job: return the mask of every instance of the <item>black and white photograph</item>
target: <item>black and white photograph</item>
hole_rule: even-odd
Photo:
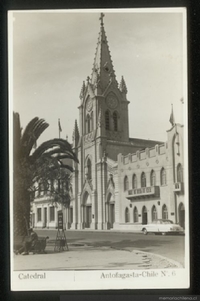
[[[151,8],[141,9],[17,10],[8,12],[9,96],[10,230],[11,289],[15,291],[82,290],[109,289],[190,288],[189,246],[190,242],[189,231],[188,128],[187,38],[186,8]]]

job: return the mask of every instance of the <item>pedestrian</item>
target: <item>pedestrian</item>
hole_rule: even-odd
[[[31,227],[28,231],[28,236],[25,237],[23,241],[23,246],[19,249],[17,253],[24,255],[29,255],[30,250],[35,247],[36,244],[38,240],[38,236],[36,232],[35,233]]]

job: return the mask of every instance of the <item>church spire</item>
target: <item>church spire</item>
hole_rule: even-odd
[[[81,89],[80,96],[79,96],[81,100],[82,100],[84,96],[86,86],[85,88],[85,81],[83,81],[83,84]]]
[[[104,23],[103,21],[104,15],[105,14],[101,13],[100,18],[100,31],[98,39],[97,45],[94,62],[92,72],[91,79],[91,83],[97,92],[98,94],[99,92],[103,93],[106,88],[111,81],[117,84],[117,82],[113,65],[110,53],[107,39],[104,27]]]
[[[124,76],[122,76],[119,88],[120,88],[120,91],[125,94],[127,94],[128,91],[126,85],[125,81],[123,77]]]

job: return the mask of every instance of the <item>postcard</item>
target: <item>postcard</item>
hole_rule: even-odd
[[[11,290],[16,291],[127,289],[157,289],[190,288],[189,260],[190,256],[189,217],[188,140],[188,105],[186,7],[179,8],[52,10],[17,10],[8,12],[9,86],[9,134],[10,190]]]

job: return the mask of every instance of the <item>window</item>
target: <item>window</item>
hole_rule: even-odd
[[[127,191],[129,188],[129,183],[128,178],[129,177],[125,176],[124,181],[124,191]]]
[[[92,132],[93,128],[93,112],[91,112],[90,126],[90,129]]]
[[[53,206],[54,207],[50,207],[50,221],[54,221],[55,219],[55,207]]]
[[[91,165],[91,161],[89,158],[87,161],[87,169],[88,179],[91,179],[92,177],[92,175],[91,168],[92,170]]]
[[[166,171],[163,167],[161,170],[161,185],[166,185],[167,183],[166,175]]]
[[[105,126],[106,130],[110,130],[110,114],[108,110],[105,112]]]
[[[118,131],[118,115],[116,111],[113,113],[113,121],[114,127],[114,131]]]
[[[86,121],[86,133],[89,133],[90,131],[90,118],[89,114],[87,114]]]
[[[177,182],[183,182],[183,172],[182,165],[180,164],[178,164],[177,169]]]
[[[155,186],[156,184],[156,175],[154,170],[152,170],[150,176],[150,184],[151,186]]]
[[[153,206],[152,209],[152,221],[158,220],[157,219],[157,210],[155,206]]]
[[[41,220],[41,208],[37,208],[37,221],[40,222],[41,222],[42,218]]]
[[[144,172],[143,172],[141,176],[141,187],[146,187],[146,176]]]
[[[133,189],[137,188],[137,178],[135,174],[134,173],[132,180],[132,187]]]
[[[125,210],[125,223],[131,222],[130,221],[129,209],[127,207]]]
[[[134,207],[133,215],[134,223],[138,222],[138,212],[137,207]]]
[[[162,210],[162,219],[167,220],[168,218],[168,213],[167,206],[165,205],[163,205]]]

